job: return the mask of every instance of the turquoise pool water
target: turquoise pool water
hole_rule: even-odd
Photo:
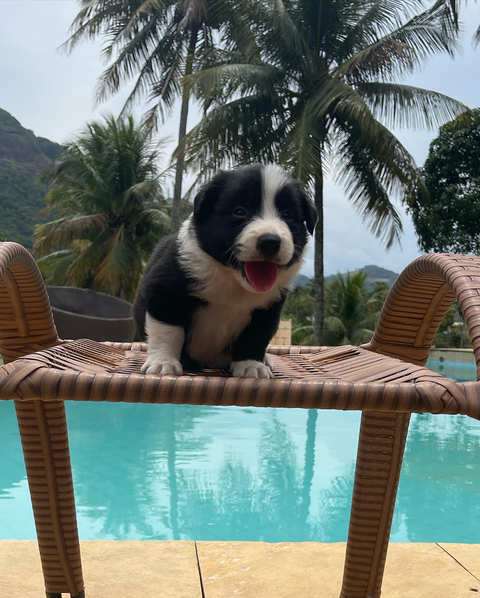
[[[360,415],[353,412],[191,407],[177,406],[91,404],[69,403],[67,407],[81,539],[168,539],[298,541],[342,541],[346,540]],[[413,415],[409,434],[392,531],[393,541],[455,542],[480,543],[480,423],[463,417]],[[13,404],[0,402],[0,539],[34,539],[35,533]]]

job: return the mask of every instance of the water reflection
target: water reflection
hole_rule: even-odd
[[[419,415],[412,418],[402,473],[396,519],[401,521],[398,526],[404,530],[398,533],[402,541],[445,542],[480,542],[480,503],[478,499],[480,495],[480,427],[478,422],[462,416],[455,417],[426,415]]]
[[[356,413],[268,409],[251,409],[145,405],[67,404],[81,538],[87,539],[168,539],[298,541],[344,541],[347,534],[360,415]],[[480,425],[467,417],[413,416],[392,530],[392,539],[400,541],[480,542],[480,505],[476,499],[480,491]],[[34,537],[23,464],[13,406],[2,402],[0,410],[0,538]]]

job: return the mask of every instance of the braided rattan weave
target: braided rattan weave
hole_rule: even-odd
[[[58,338],[43,280],[31,255],[16,243],[0,243],[0,352],[6,364],[0,368],[0,399],[15,401],[34,512],[47,595],[56,598],[63,592],[84,597],[84,591],[64,405],[64,400],[247,406],[358,410],[363,411],[341,598],[379,597],[402,458],[411,412],[461,414],[480,419],[480,383],[455,383],[424,367],[436,330],[453,300],[458,299],[470,333],[478,367],[480,363],[480,257],[429,254],[414,261],[398,278],[384,306],[373,341],[362,347],[273,347],[269,348],[276,366],[274,379],[235,379],[220,371],[187,372],[181,377],[142,375],[139,370],[146,357],[145,344],[100,343],[85,339],[65,343]]]

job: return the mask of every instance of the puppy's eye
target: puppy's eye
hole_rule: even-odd
[[[285,210],[283,210],[281,214],[282,219],[288,222],[293,220],[293,213],[291,210],[287,209]]]
[[[241,207],[236,207],[234,211],[233,210],[233,215],[235,218],[242,219],[247,217],[247,212],[245,208]]]

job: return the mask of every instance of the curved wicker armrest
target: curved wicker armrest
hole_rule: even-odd
[[[33,257],[26,249],[17,243],[0,242],[0,354],[6,363],[32,352],[54,346],[60,342],[54,323],[49,299],[43,279]]]
[[[477,366],[477,380],[480,369],[480,257],[474,256],[443,254],[427,254],[418,258],[405,268],[393,286],[384,305],[373,339],[364,347],[370,350],[416,364],[422,365],[426,363],[436,332],[453,301],[457,299],[465,319],[472,342]]]

